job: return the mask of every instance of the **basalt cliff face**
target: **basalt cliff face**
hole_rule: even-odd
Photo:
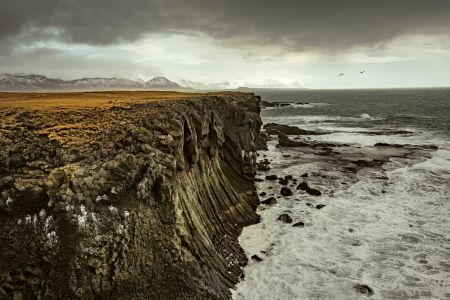
[[[22,106],[3,104],[0,108],[0,289],[0,299],[230,299],[230,289],[240,278],[247,259],[237,240],[242,227],[259,221],[255,211],[258,202],[253,183],[256,155],[255,141],[260,129],[259,96],[241,93],[172,95],[166,99],[147,101],[145,95],[129,101],[109,101],[104,105],[71,107],[54,103],[30,107],[28,102]]]

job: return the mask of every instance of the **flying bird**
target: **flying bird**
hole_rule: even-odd
[[[362,70],[361,69],[360,74],[363,74],[365,71],[366,70]]]
[[[344,73],[340,73],[339,76],[344,76]]]

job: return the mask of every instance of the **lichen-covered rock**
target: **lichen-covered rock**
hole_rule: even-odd
[[[175,97],[162,101],[127,102],[104,108],[35,110],[18,110],[1,107],[0,156],[0,295],[10,299],[20,297],[24,299],[106,299],[226,299],[230,297],[229,289],[243,276],[242,267],[248,260],[236,240],[242,228],[259,220],[255,212],[258,201],[253,182],[256,171],[256,152],[255,139],[260,131],[259,97],[242,93],[221,93]]]

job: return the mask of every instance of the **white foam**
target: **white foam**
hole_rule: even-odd
[[[292,197],[280,197],[275,205],[270,207],[260,206],[258,212],[261,216],[261,223],[244,228],[239,240],[248,256],[256,254],[263,258],[263,262],[250,261],[245,270],[245,278],[233,291],[233,300],[256,299],[366,299],[351,287],[357,283],[368,284],[376,293],[370,299],[446,299],[450,293],[450,200],[450,150],[449,143],[438,139],[431,134],[403,135],[365,135],[366,128],[348,128],[347,132],[338,132],[326,135],[309,137],[322,141],[330,141],[370,146],[377,142],[416,144],[436,143],[441,148],[430,158],[417,161],[394,160],[385,167],[389,172],[364,170],[358,172],[358,182],[346,188],[331,192],[329,184],[319,185],[321,181],[316,181],[314,186],[323,192],[323,196],[315,198],[295,190]],[[324,165],[323,159],[307,154],[300,156],[283,157],[283,154],[293,154],[296,150],[275,148],[273,141],[265,154],[272,160],[270,174],[299,176],[303,173],[320,170],[334,177],[332,165]],[[281,213],[288,213],[295,221],[305,221],[305,228],[295,228],[276,220]],[[279,195],[279,185],[274,182],[258,182],[258,190]],[[305,202],[327,204],[325,208],[318,210],[306,206]],[[388,175],[388,180],[376,179]],[[349,232],[348,228],[354,228],[354,232]],[[345,127],[335,129],[345,131]]]

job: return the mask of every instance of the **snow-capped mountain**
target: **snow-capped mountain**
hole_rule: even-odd
[[[171,81],[164,77],[154,77],[145,83],[145,88],[156,89],[165,89],[163,90],[170,89],[181,89],[182,87],[178,84],[172,81]]]
[[[0,90],[24,90],[47,89],[57,89],[61,87],[59,86],[65,82],[59,79],[54,79],[46,77],[41,75],[27,74],[0,74]]]
[[[65,80],[49,78],[43,75],[27,74],[0,74],[0,90],[7,91],[22,91],[45,90],[130,90],[137,90],[162,89],[166,90],[173,89],[184,89],[176,83],[171,81],[164,77],[156,77],[146,82],[120,78],[103,78],[99,77],[93,78],[84,78],[72,80]]]
[[[71,80],[64,83],[65,88],[72,89],[100,89],[104,90],[113,89],[142,89],[144,84],[145,83],[132,80],[120,78],[83,78],[81,79]]]

